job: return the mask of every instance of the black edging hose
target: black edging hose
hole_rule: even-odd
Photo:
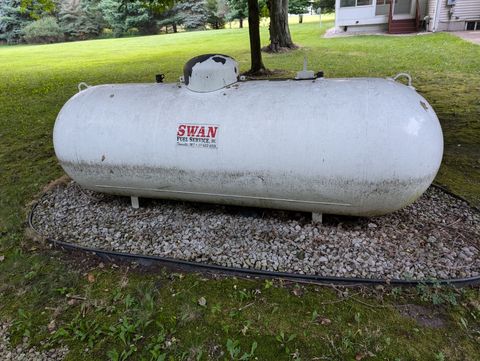
[[[144,266],[161,265],[167,265],[181,268],[190,271],[197,271],[201,272],[210,271],[231,275],[275,278],[300,282],[306,282],[320,285],[325,284],[348,285],[401,285],[405,286],[428,285],[437,285],[470,286],[480,284],[480,276],[461,278],[434,280],[383,279],[310,275],[295,273],[280,272],[223,266],[156,256],[134,254],[111,251],[87,247],[48,238],[43,235],[34,227],[33,222],[34,212],[39,202],[38,200],[32,207],[28,216],[28,223],[30,228],[38,235],[45,238],[47,242],[56,247],[71,251],[78,251],[92,254],[104,259],[135,262]],[[436,185],[432,185],[451,195],[468,203],[465,199],[452,193],[443,187]]]

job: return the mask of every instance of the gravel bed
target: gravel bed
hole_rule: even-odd
[[[5,361],[60,361],[64,359],[68,352],[68,348],[64,347],[56,349],[46,350],[38,350],[34,347],[30,347],[26,339],[23,340],[22,344],[12,347],[10,343],[10,336],[8,331],[9,327],[9,324],[0,322],[0,360]]]
[[[130,253],[162,256],[227,266],[330,276],[357,277],[389,279],[442,279],[478,276],[480,271],[480,213],[466,203],[432,187],[415,203],[390,215],[372,218],[324,216],[324,223],[320,225],[312,224],[310,214],[303,213],[156,200],[141,199],[141,209],[132,209],[129,198],[106,195],[83,190],[73,182],[57,186],[47,192],[39,203],[34,215],[34,225],[42,233],[56,239],[91,247]]]

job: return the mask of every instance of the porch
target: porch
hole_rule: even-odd
[[[361,32],[384,31],[393,34],[401,34],[418,32],[421,27],[421,22],[426,4],[426,0],[336,0],[336,32]]]

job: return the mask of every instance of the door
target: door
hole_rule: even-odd
[[[410,19],[414,18],[415,10],[415,0],[392,0],[393,6],[393,20]]]

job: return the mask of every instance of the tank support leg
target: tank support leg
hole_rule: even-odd
[[[132,206],[134,209],[138,209],[139,207],[139,198],[134,196],[131,196],[131,202]]]
[[[323,215],[322,213],[318,213],[312,212],[312,223],[315,223],[322,224],[323,220]]]

